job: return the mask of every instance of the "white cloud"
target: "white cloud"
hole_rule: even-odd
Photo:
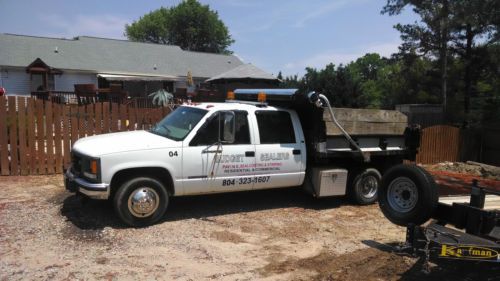
[[[308,12],[307,12],[295,22],[293,26],[296,27],[301,27],[305,26],[306,22],[316,18],[318,18],[326,15],[341,8],[347,4],[351,3],[354,1],[342,0],[334,0],[336,1],[331,1],[326,4],[322,5],[312,5],[308,7]]]
[[[117,38],[119,39],[124,38],[123,34],[125,25],[130,20],[114,15],[78,15],[75,17],[69,18],[65,18],[58,15],[47,15],[39,15],[40,20],[49,26],[49,33],[56,34],[60,37],[64,37],[71,38],[75,36],[84,35],[109,38]],[[54,29],[50,32],[50,28]]]
[[[392,54],[398,51],[399,42],[393,42],[389,43],[382,43],[365,46],[360,46],[349,51],[341,50],[328,50],[324,52],[292,62],[286,63],[283,67],[286,75],[296,74],[303,75],[305,67],[311,67],[319,69],[324,68],[327,64],[332,63],[336,65],[343,64],[347,64],[368,53],[377,53],[384,57],[388,57]]]

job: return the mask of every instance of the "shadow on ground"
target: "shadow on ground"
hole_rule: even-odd
[[[294,207],[308,209],[324,209],[333,208],[350,203],[344,198],[314,198],[299,188],[287,188],[281,189],[239,192],[196,196],[174,197],[170,199],[170,203],[164,218],[160,223],[167,221],[174,221],[188,219],[208,219],[211,217],[222,215],[273,209]],[[91,200],[81,196],[75,195],[70,195],[63,200],[61,214],[77,227],[81,229],[100,229],[106,227],[121,228],[125,227],[114,214],[114,210],[110,201],[100,200]]]

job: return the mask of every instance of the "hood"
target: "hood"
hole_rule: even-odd
[[[142,150],[163,148],[181,146],[180,142],[175,141],[146,131],[140,130],[142,131],[133,131],[105,134],[82,138],[75,142],[72,149],[89,156],[98,157],[102,155],[122,152]]]

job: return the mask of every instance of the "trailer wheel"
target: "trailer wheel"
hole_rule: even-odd
[[[167,208],[169,199],[167,190],[162,183],[155,179],[146,177],[137,177],[126,181],[117,191],[113,199],[115,210],[120,219],[127,224],[134,227],[139,227],[151,225],[160,220],[164,214]]]
[[[438,188],[432,176],[424,169],[415,165],[406,165],[402,164],[393,167],[384,174],[379,191],[379,206],[386,217],[393,223],[401,226],[405,226],[411,223],[419,225],[425,222],[431,218],[437,206],[438,200]]]
[[[357,204],[364,205],[372,204],[377,201],[378,191],[380,184],[382,176],[376,169],[372,168],[367,168],[356,174],[352,181],[351,188],[351,197]]]

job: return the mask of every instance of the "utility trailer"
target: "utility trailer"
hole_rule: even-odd
[[[497,209],[485,209],[485,201],[486,195],[495,196],[500,199],[500,192],[480,187],[475,179],[472,184],[470,198],[470,202],[449,204],[438,202],[435,212],[431,217],[433,219],[430,223],[423,225],[416,225],[411,223],[407,226],[406,249],[415,254],[422,254],[427,257],[437,259],[446,259],[465,260],[500,263],[500,211]]]
[[[392,168],[383,176],[379,192],[379,205],[385,216],[393,223],[407,228],[405,244],[399,250],[425,257],[427,261],[445,259],[500,263],[500,197],[500,192],[479,186],[477,179],[472,182],[470,197],[469,201],[455,202],[446,199],[439,201],[438,188],[432,176],[421,167],[401,165]],[[485,208],[485,201],[493,204]]]

